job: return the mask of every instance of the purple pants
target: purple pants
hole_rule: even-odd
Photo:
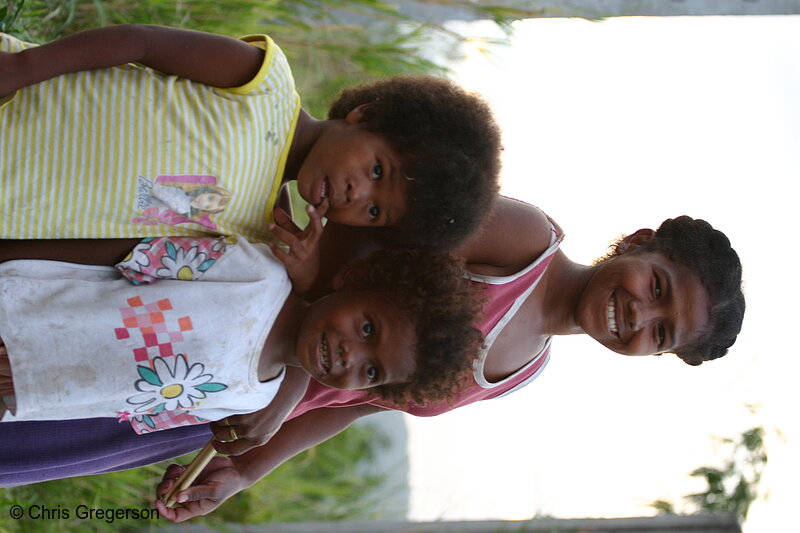
[[[177,457],[200,449],[209,441],[212,435],[208,424],[188,426],[141,435],[137,435],[128,423],[120,423],[116,418],[96,418],[79,420],[10,422],[0,423],[0,487],[8,487],[68,477],[104,473],[142,466]]]

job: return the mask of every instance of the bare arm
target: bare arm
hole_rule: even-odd
[[[217,87],[234,87],[244,85],[256,75],[262,63],[264,51],[234,38],[194,31],[147,25],[122,25],[95,29],[78,33],[39,47],[34,47],[15,54],[0,54],[0,95],[6,95],[16,90],[66,73],[105,68],[132,62],[140,63],[162,72],[179,76]]]
[[[84,264],[112,266],[122,260],[142,239],[83,239],[29,240],[0,240],[0,262],[16,259],[40,259],[62,261]]]
[[[278,432],[285,419],[297,405],[306,392],[309,380],[309,373],[298,367],[287,367],[285,376],[276,395],[267,407],[253,413],[228,417],[225,421],[219,421],[211,424],[211,428],[217,442],[215,447],[219,453],[234,455],[239,455],[264,444],[274,435]],[[231,426],[239,438],[232,442],[225,442],[231,438]]]
[[[478,274],[501,276],[514,274],[528,265],[537,258],[550,246],[550,224],[546,216],[538,209],[528,204],[507,197],[499,196],[495,202],[493,210],[484,226],[463,245],[452,253],[466,260],[469,270]]]
[[[172,464],[165,474],[164,479],[158,487],[156,505],[162,515],[172,521],[181,522],[193,517],[208,514],[231,496],[250,486],[292,457],[336,435],[359,418],[383,410],[369,404],[351,407],[316,409],[284,424],[275,436],[266,444],[238,457],[216,457],[206,468],[192,487],[178,493],[177,500],[184,506],[174,509],[166,508],[160,500],[161,496],[169,491],[176,478],[182,473],[184,467]]]

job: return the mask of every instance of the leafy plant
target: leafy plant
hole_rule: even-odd
[[[743,432],[737,440],[728,438],[720,439],[720,443],[728,450],[729,456],[721,467],[713,466],[701,466],[692,471],[689,475],[704,480],[707,486],[704,491],[684,496],[686,504],[679,508],[669,500],[657,500],[651,503],[651,507],[661,513],[724,512],[734,513],[741,519],[746,518],[750,505],[758,498],[758,486],[768,459],[764,443],[765,428],[758,426]]]

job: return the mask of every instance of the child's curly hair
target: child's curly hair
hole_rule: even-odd
[[[380,386],[370,389],[383,399],[397,405],[404,405],[411,401],[421,405],[431,402],[451,400],[457,391],[458,386],[468,375],[483,343],[482,333],[473,326],[479,317],[483,301],[477,288],[464,277],[464,263],[447,254],[416,250],[380,250],[348,267],[341,277],[343,288],[381,293],[414,323],[416,336],[415,372],[407,383]]]
[[[368,130],[384,136],[404,160],[404,174],[410,179],[408,211],[395,227],[376,229],[384,243],[399,247],[420,247],[438,250],[452,249],[479,227],[489,212],[498,190],[499,156],[501,149],[500,132],[487,102],[447,80],[428,76],[398,76],[345,89],[330,106],[328,119],[344,119],[350,111],[363,104],[370,104],[364,111],[364,124]]]

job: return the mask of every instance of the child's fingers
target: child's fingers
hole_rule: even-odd
[[[256,444],[245,438],[241,438],[231,442],[226,442],[214,441],[214,447],[219,454],[238,456],[256,447]]]
[[[321,226],[321,220],[327,213],[330,207],[330,202],[326,197],[320,204],[315,207],[309,204],[309,208],[310,206],[318,216]],[[306,209],[310,216],[311,214],[311,210]]]
[[[287,212],[282,209],[277,208],[273,210],[273,217],[275,224],[288,231],[294,234],[300,233],[302,230],[295,224]]]
[[[290,249],[297,246],[300,242],[297,236],[282,228],[274,224],[269,225],[269,230],[274,237],[288,246]]]
[[[177,518],[177,514],[176,509],[172,509],[166,506],[160,499],[155,499],[155,505],[161,516],[166,519],[174,522]]]
[[[324,228],[322,221],[323,218],[328,209],[328,202],[326,198],[321,205],[316,207],[309,205],[307,208],[307,212],[310,220],[309,225],[306,230],[310,235],[319,236]]]
[[[176,464],[171,464],[165,472],[161,482],[157,488],[157,495],[160,497],[169,492],[176,481],[186,468],[185,466]]]
[[[242,438],[244,430],[239,426],[229,417],[216,422],[211,423],[210,427],[212,431],[215,440],[221,442],[232,442]]]
[[[283,249],[279,244],[275,243],[268,243],[269,246],[273,254],[285,267],[289,264],[294,261],[294,257],[288,252]]]

